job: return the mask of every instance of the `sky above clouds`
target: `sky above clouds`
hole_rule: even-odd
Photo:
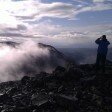
[[[101,35],[106,34],[110,42],[112,42],[112,0],[0,0],[0,41],[25,41],[29,39],[47,44],[50,44],[57,47],[91,47],[95,46],[94,42],[96,38],[100,37]]]

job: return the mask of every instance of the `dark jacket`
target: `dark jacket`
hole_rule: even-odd
[[[99,38],[94,42],[99,45],[98,48],[97,52],[104,55],[107,55],[108,50],[108,46],[110,43],[111,42],[107,41],[107,39],[104,40]]]

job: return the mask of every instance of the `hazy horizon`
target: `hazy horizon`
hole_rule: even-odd
[[[60,51],[66,56],[71,59],[78,64],[94,64],[96,61],[97,52],[97,48],[58,48],[59,52]],[[108,60],[112,61],[112,48],[109,48],[108,51],[107,56],[107,60]]]

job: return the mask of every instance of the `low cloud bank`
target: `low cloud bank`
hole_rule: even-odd
[[[60,63],[64,63],[60,61],[62,60],[57,58],[59,57],[53,56],[51,55],[50,50],[46,47],[41,47],[36,43],[32,41],[28,41],[26,42],[21,44],[14,47],[8,45],[2,44],[0,46],[0,82],[3,82],[11,80],[16,80],[20,79],[25,75],[33,75],[37,74],[42,71],[50,72]]]

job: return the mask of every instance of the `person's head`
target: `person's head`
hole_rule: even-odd
[[[107,40],[106,37],[106,35],[103,35],[102,38],[102,40]]]

